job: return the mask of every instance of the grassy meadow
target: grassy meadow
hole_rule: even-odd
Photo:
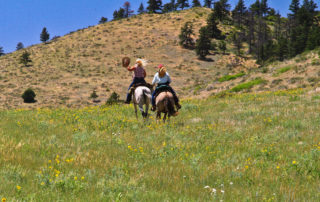
[[[223,98],[211,97],[201,100],[184,100],[180,115],[167,123],[156,124],[153,114],[147,122],[137,121],[134,116],[133,106],[118,105],[75,109],[43,109],[25,110],[21,109],[0,111],[0,199],[10,201],[191,201],[320,201],[320,119],[319,108],[320,96],[310,95],[301,90],[227,95]]]

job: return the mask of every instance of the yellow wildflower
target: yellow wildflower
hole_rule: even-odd
[[[294,165],[298,163],[294,160],[295,161],[292,161],[293,166]]]
[[[79,179],[75,176],[74,179],[75,180]]]
[[[82,175],[81,180],[84,180],[86,178],[83,176]]]
[[[17,190],[20,190],[21,188],[22,187],[18,185],[16,186]]]
[[[43,182],[41,182],[41,185],[44,186],[46,184]]]
[[[2,202],[6,202],[6,198],[2,198]]]
[[[281,167],[279,166],[275,167],[278,169]]]

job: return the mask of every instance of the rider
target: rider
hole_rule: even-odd
[[[166,86],[166,87],[170,93],[171,92],[174,98],[175,104],[177,109],[179,110],[181,107],[180,103],[179,105],[179,100],[175,92],[169,84],[171,83],[171,79],[165,67],[161,64],[158,67],[158,71],[154,76],[152,83],[152,85],[158,84],[155,90],[152,95],[152,106],[151,110],[154,111],[156,110],[155,96],[159,91],[161,86]]]
[[[144,68],[146,65],[146,61],[142,59],[138,59],[137,58],[136,63],[133,67],[128,66],[127,69],[128,71],[132,71],[133,73],[133,80],[128,89],[128,91],[125,103],[129,105],[132,98],[132,95],[133,94],[129,93],[130,88],[135,84],[142,83],[146,83],[145,79],[146,75],[146,72]]]

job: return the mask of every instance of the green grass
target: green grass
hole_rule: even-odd
[[[120,105],[75,109],[1,110],[0,115],[0,198],[5,198],[10,201],[182,201],[317,201],[320,196],[319,190],[320,178],[320,126],[319,101],[300,91],[296,90],[257,94],[238,94],[221,98],[212,97],[205,100],[185,100],[180,115],[167,123],[156,124],[153,118],[146,122],[135,120],[133,107]]]
[[[219,82],[223,82],[238,79],[236,78],[242,77],[247,74],[243,73],[245,72],[243,72],[233,75],[226,75],[218,79]]]
[[[279,76],[279,75],[284,73],[292,69],[294,67],[290,66],[287,66],[276,70],[276,74],[275,72],[274,76]]]
[[[265,82],[266,81],[260,78],[256,78],[258,79],[255,79],[251,81],[244,83],[242,83],[234,87],[229,91],[234,92],[239,92],[243,90],[251,89],[253,86],[261,84]]]

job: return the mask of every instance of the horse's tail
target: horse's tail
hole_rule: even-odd
[[[150,92],[147,91],[147,89],[143,89],[143,97],[145,101],[146,104],[148,100],[151,100],[151,96]]]
[[[169,97],[165,97],[164,100],[164,105],[166,112],[168,112],[170,116],[175,114],[175,110],[173,104],[172,106],[172,102],[171,102]]]

